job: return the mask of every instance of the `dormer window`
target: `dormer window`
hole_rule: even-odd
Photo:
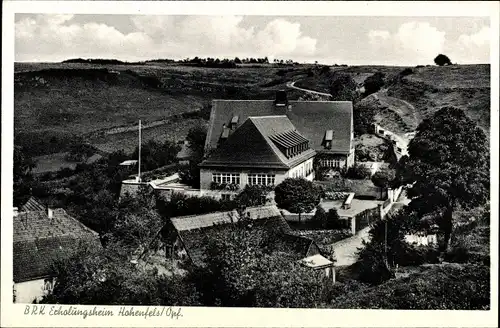
[[[282,90],[278,91],[277,91],[276,95],[275,104],[276,107],[288,107],[288,101],[286,91]]]
[[[232,117],[230,125],[231,130],[235,130],[238,124],[239,118],[240,117],[236,115]]]
[[[229,128],[224,124],[222,128],[221,137],[220,135],[219,143],[221,143],[228,139],[228,138],[230,134],[231,129]]]
[[[326,132],[325,130],[325,135],[323,141],[323,145],[325,149],[331,149],[332,145],[333,135],[333,130],[327,130]]]

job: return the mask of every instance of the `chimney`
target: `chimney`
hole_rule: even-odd
[[[13,210],[13,217],[17,217],[19,213],[18,208],[19,207],[14,207]]]
[[[276,108],[287,108],[288,106],[288,102],[287,95],[285,90],[280,90],[276,92],[276,97],[274,103]]]
[[[49,219],[52,219],[53,217],[53,209],[47,208],[47,214]]]

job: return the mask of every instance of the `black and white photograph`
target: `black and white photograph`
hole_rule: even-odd
[[[175,320],[184,318],[191,307],[218,308],[357,310],[474,310],[487,317],[497,310],[497,282],[498,174],[498,115],[498,51],[498,27],[488,13],[482,15],[418,15],[364,14],[336,15],[334,11],[311,14],[280,13],[286,2],[268,4],[274,11],[264,12],[266,2],[255,2],[261,11],[250,14],[223,12],[227,3],[217,3],[221,12],[181,14],[177,11],[99,12],[60,10],[20,10],[12,14],[13,56],[7,80],[12,91],[11,109],[2,104],[2,231],[8,230],[8,249],[2,240],[2,255],[12,254],[11,267],[2,266],[2,294],[22,313],[44,309],[71,316],[161,316]],[[498,3],[479,3],[483,6],[498,9]],[[4,151],[8,132],[11,152]],[[4,171],[12,171],[6,182]]]

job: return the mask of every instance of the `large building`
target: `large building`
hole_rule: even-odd
[[[100,248],[100,243],[98,234],[67,214],[64,209],[53,209],[47,208],[32,197],[25,205],[21,207],[19,212],[14,211],[13,224],[13,269],[14,291],[14,303],[31,303],[40,299],[52,290],[55,280],[52,266],[56,260],[67,258],[76,250],[80,242],[87,242]]]
[[[314,176],[313,165],[313,159],[316,153],[310,146],[310,142],[296,129],[286,115],[278,115],[274,116],[250,116],[232,133],[224,140],[220,140],[220,144],[200,166],[201,189],[215,189],[221,186],[233,185],[232,190],[237,190],[247,185],[276,185],[288,177],[302,177],[312,181]]]
[[[229,184],[241,187],[247,184],[277,184],[287,177],[302,177],[313,180],[313,157],[317,154],[320,165],[334,168],[349,167],[354,164],[353,123],[353,111],[351,102],[322,101],[288,101],[284,92],[278,92],[276,100],[213,100],[212,109],[205,147],[206,158],[201,164],[201,189],[213,188],[217,184]]]

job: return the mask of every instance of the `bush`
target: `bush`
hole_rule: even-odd
[[[377,308],[392,309],[452,310],[490,310],[490,268],[486,266],[472,265],[447,265],[433,267],[421,273],[413,274],[405,278],[395,279],[377,287],[355,291],[335,297],[330,305],[332,308],[371,309]]]
[[[378,91],[384,86],[385,82],[384,83],[385,74],[380,72],[376,72],[376,73],[366,78],[364,82],[365,92],[364,96],[367,96]]]
[[[332,79],[330,83],[330,93],[332,96],[333,100],[338,101],[351,101],[355,103],[360,99],[360,95],[358,89],[358,85],[351,76],[347,74],[342,73],[340,74],[335,74]]]
[[[337,209],[333,208],[328,211],[326,224],[325,228],[328,229],[344,229],[348,227],[346,225],[347,221],[343,220],[341,220],[339,215],[338,214]]]
[[[317,205],[319,206],[316,206],[316,210],[314,215],[311,220],[311,223],[315,228],[322,229],[326,226],[326,223],[328,219],[327,213],[321,205]]]
[[[406,68],[398,74],[401,76],[406,76],[410,75],[414,73],[412,69],[410,68]]]
[[[355,165],[351,167],[345,171],[344,175],[346,178],[353,179],[369,179],[371,176],[371,171],[370,169],[363,165],[355,164]]]
[[[373,132],[373,124],[375,117],[375,111],[373,107],[369,106],[355,106],[353,111],[354,131],[355,135],[358,136],[364,134]]]
[[[377,285],[382,283],[392,278],[394,275],[389,268],[386,263],[384,256],[384,249],[382,244],[376,243],[367,243],[363,242],[365,247],[359,252],[359,279],[363,282],[368,283],[373,285]]]
[[[434,60],[435,64],[441,66],[448,65],[452,65],[452,63],[450,59],[445,55],[441,54],[439,54]]]

